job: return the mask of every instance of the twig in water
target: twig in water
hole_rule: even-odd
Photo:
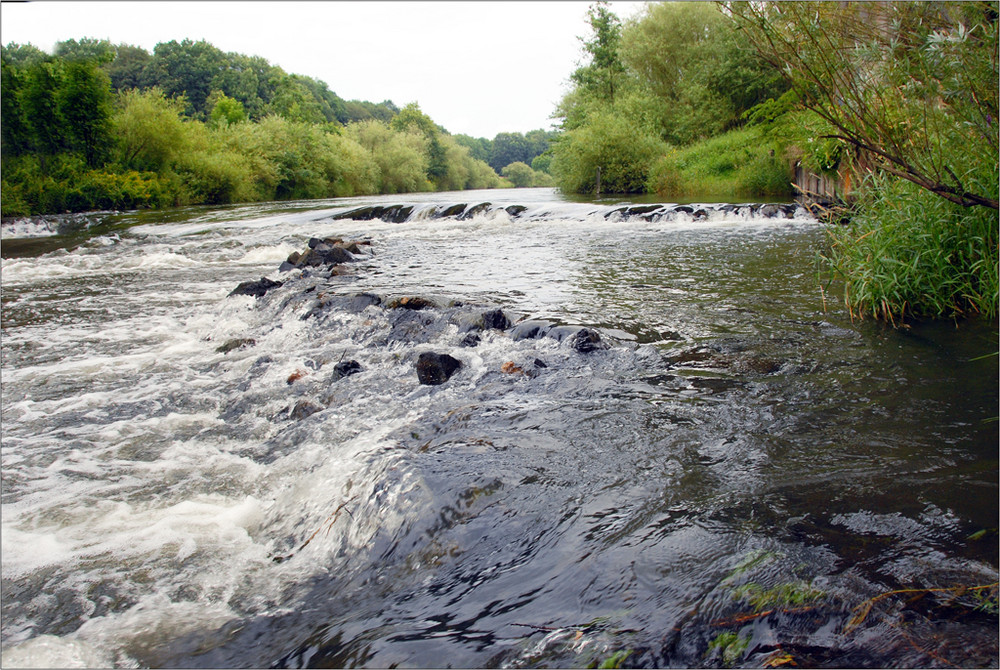
[[[325,526],[327,530],[326,534],[328,535],[342,510],[347,512],[353,519],[353,515],[346,506],[349,500],[344,500],[327,519],[309,537],[304,543],[295,550],[284,556],[275,556],[272,560],[279,563],[289,559],[308,545]]]

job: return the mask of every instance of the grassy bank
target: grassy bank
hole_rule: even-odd
[[[647,186],[649,191],[666,198],[680,198],[703,193],[709,193],[721,199],[776,197],[793,197],[792,174],[784,143],[770,136],[758,126],[734,130],[681,148],[672,149],[652,164]]]

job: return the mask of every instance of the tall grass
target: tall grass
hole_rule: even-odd
[[[788,161],[784,159],[784,147],[757,128],[737,129],[682,148],[672,149],[653,164],[647,185],[648,190],[664,197],[688,197],[706,194],[722,198],[749,197],[792,197],[792,177]]]
[[[998,216],[996,211],[982,207],[961,207],[905,181],[887,177],[871,177],[862,190],[854,218],[848,226],[829,229],[830,247],[825,257],[834,276],[844,281],[844,303],[854,318],[871,317],[899,325],[908,317],[955,318],[977,315],[993,318],[997,315],[1000,286],[998,275]]]

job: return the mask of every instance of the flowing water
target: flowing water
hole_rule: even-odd
[[[899,331],[851,319],[816,271],[824,228],[795,206],[665,206],[567,202],[549,189],[367,198],[83,217],[70,226],[20,222],[2,246],[2,638],[4,666],[80,664],[129,667],[478,666],[993,666],[997,665],[997,333],[994,323],[926,324]],[[315,237],[363,241],[352,263],[279,272],[280,263]],[[485,328],[481,315],[498,309],[510,320],[588,327],[601,341],[525,336],[526,327]],[[440,386],[419,384],[414,362],[427,351],[451,354],[462,366]],[[259,297],[229,294],[238,284],[265,276],[284,283]],[[420,311],[392,306],[406,296],[433,302]],[[356,361],[361,371],[342,377],[343,362]]]

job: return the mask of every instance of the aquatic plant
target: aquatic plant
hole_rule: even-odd
[[[728,666],[736,662],[743,654],[749,645],[750,639],[733,632],[724,632],[715,637],[708,645],[707,656],[717,651],[721,656],[723,663]]]
[[[799,607],[819,599],[826,594],[822,591],[814,588],[802,581],[779,584],[769,588],[765,588],[755,583],[748,583],[733,590],[731,597],[748,602],[757,614],[773,608],[784,608]]]

